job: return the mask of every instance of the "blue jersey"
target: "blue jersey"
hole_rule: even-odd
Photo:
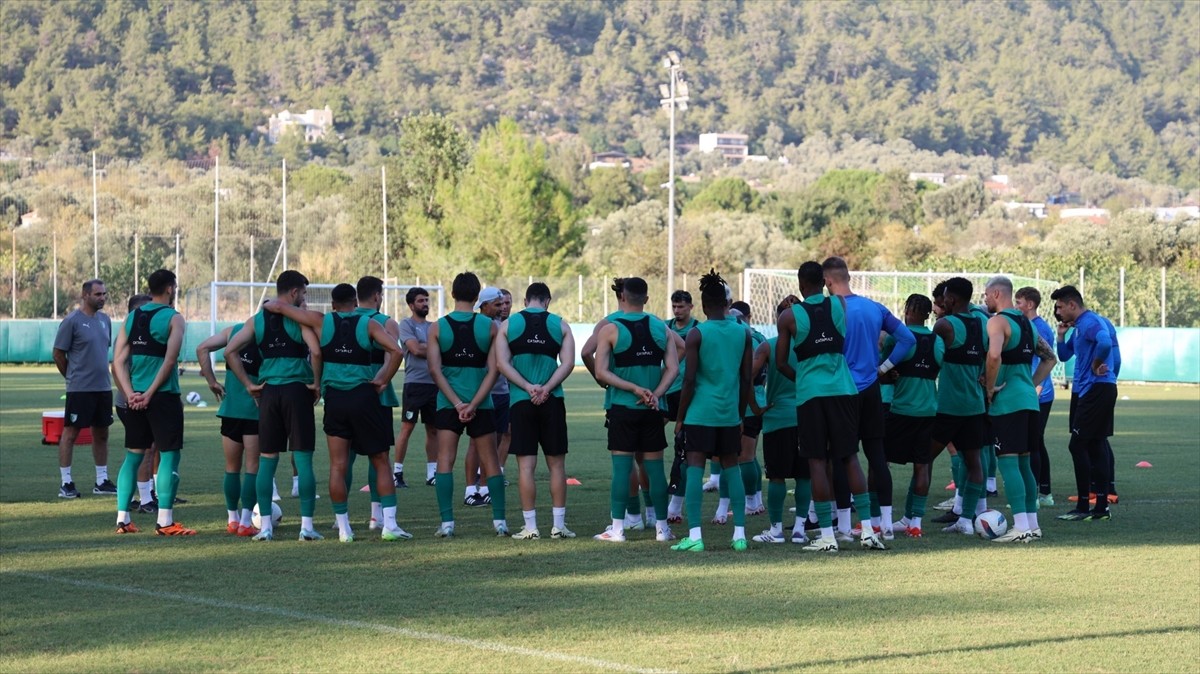
[[[1120,357],[1116,331],[1110,321],[1089,310],[1085,310],[1075,322],[1074,328],[1067,340],[1056,345],[1059,359],[1064,362],[1073,357],[1077,358],[1074,369],[1074,381],[1075,393],[1082,398],[1095,383],[1116,383],[1120,367]],[[1108,373],[1103,376],[1096,376],[1092,369],[1092,363],[1097,360],[1102,360],[1108,367]]]
[[[868,389],[878,378],[880,332],[885,331],[895,339],[896,344],[888,358],[894,364],[900,362],[916,344],[916,339],[910,330],[891,314],[889,310],[881,304],[867,298],[850,294],[846,298],[846,334],[843,351],[858,392]]]
[[[1031,323],[1041,340],[1048,345],[1054,343],[1055,339],[1055,335],[1053,330],[1045,320],[1037,315],[1031,322]],[[1040,384],[1041,390],[1038,401],[1039,405],[1051,402],[1053,402],[1055,396],[1054,392],[1054,388],[1051,376],[1047,375],[1046,379],[1042,382],[1034,382],[1035,386]],[[1031,366],[1033,372],[1036,372],[1041,360],[1035,353]]]

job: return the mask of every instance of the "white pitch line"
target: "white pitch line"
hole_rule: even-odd
[[[4,571],[3,575],[8,575],[89,589],[116,592],[227,610],[231,609],[360,630],[367,630],[419,640],[462,646],[479,650],[522,656],[591,667],[603,670],[644,674],[667,674],[670,670],[651,669],[589,657],[508,645],[501,643],[474,639],[362,621],[336,618],[322,615],[267,606],[240,603],[183,594],[156,591],[92,581],[71,579],[18,571]]]

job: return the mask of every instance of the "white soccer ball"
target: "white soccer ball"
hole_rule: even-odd
[[[975,532],[982,538],[987,539],[995,539],[1005,534],[1009,525],[1007,520],[1003,514],[996,510],[987,510],[976,517],[974,523]]]
[[[197,405],[201,400],[201,396],[197,391],[192,391],[186,394],[186,401],[190,404]]]
[[[273,525],[278,525],[282,518],[282,511],[278,504],[272,502],[272,517]],[[252,514],[252,525],[256,528],[261,528],[261,519],[258,505],[256,504],[253,509]]]

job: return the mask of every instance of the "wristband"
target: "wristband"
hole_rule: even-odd
[[[893,363],[888,359],[879,365],[879,370],[881,374],[886,373],[895,367]]]

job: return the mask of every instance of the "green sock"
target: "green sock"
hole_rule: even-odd
[[[1018,457],[1014,455],[1003,455],[998,458],[998,465],[1004,484],[1005,493],[1013,514],[1021,514],[1026,512],[1026,504],[1025,481],[1021,474]]]
[[[960,454],[956,454],[951,457],[952,478],[955,483],[956,487],[960,492],[964,489],[967,479],[963,473],[964,463]]]
[[[1036,476],[1033,474],[1030,455],[1026,454],[1018,457],[1021,474],[1024,479],[1025,491],[1025,504],[1027,513],[1037,513],[1039,509],[1039,503],[1038,499],[1039,495]]]
[[[963,498],[961,516],[973,521],[975,516],[975,512],[979,504],[979,501],[985,492],[985,484],[982,482],[973,482],[967,481],[965,489],[961,491]]]
[[[722,465],[718,460],[712,459],[709,463],[709,472],[711,476],[721,475],[722,471]]]
[[[650,490],[644,491],[641,492],[642,498],[644,502],[644,506],[647,508],[655,507],[654,502],[652,495],[652,490],[653,488],[651,484]],[[643,463],[643,469],[645,466]]]
[[[368,472],[368,483],[370,495],[370,501],[373,503],[380,502],[380,497],[377,485],[378,473],[373,463],[369,465]]]
[[[302,517],[312,517],[315,513],[316,491],[316,483],[313,465],[314,451],[298,451],[293,454],[299,479],[299,484],[298,488],[300,501],[300,511]]]
[[[641,492],[639,487],[638,492],[629,494],[626,503],[625,509],[628,514],[633,515],[640,515],[642,511],[641,508],[641,500],[639,496]]]
[[[783,505],[786,498],[786,494],[787,490],[785,482],[772,480],[767,482],[767,512],[769,521],[772,525],[783,521]],[[797,517],[800,516],[799,506],[797,506]]]
[[[987,444],[981,450],[981,455],[983,458],[985,473],[985,478],[995,478],[997,473],[997,456],[993,445]]]
[[[486,482],[491,500],[493,519],[498,520],[506,519],[506,493],[504,483],[504,477],[501,473],[488,478]]]
[[[927,496],[914,495],[912,499],[912,512],[911,517],[924,517],[927,503]]]
[[[274,479],[279,460],[278,455],[272,458],[260,457],[259,468],[256,478],[257,503],[260,513],[271,513],[273,486]]]
[[[137,474],[139,468],[144,459],[144,454],[127,451],[118,474],[117,487],[117,510],[128,512],[133,495],[136,490]]]
[[[648,475],[649,485],[649,491],[646,495],[648,500],[647,505],[655,509],[656,517],[665,518],[668,505],[668,485],[664,470],[664,459],[645,459],[643,465]]]
[[[442,522],[454,522],[453,509],[454,479],[454,472],[443,473],[439,472],[435,474],[435,489],[437,500],[439,507],[439,512]]]
[[[348,514],[348,503],[344,501],[343,502],[333,501],[331,505],[334,515],[344,514]]]
[[[350,450],[344,475],[344,479],[347,495],[352,494],[353,476],[353,470],[356,454],[353,450]]]
[[[726,475],[724,475],[724,469],[722,469],[721,478],[718,488],[718,492],[719,498],[725,499],[730,497],[729,486],[728,482],[730,478]]]
[[[869,504],[870,517],[875,518],[881,517],[881,511],[877,494],[874,492],[869,492],[870,506]]]
[[[157,477],[160,492],[157,497],[159,505],[168,509],[173,508],[178,483],[174,476],[176,475],[180,460],[180,449],[171,451],[160,451],[160,462]]]
[[[394,492],[391,496],[384,496],[380,498],[380,503],[382,508],[392,508],[397,507],[397,496]]]
[[[916,480],[915,476],[911,479],[908,491],[906,495],[905,508],[904,515],[906,518],[910,518],[914,515],[913,510]]]
[[[744,491],[747,496],[755,494],[757,485],[757,478],[754,462],[745,462],[739,464],[739,469],[741,473]]]
[[[238,508],[238,503],[240,498],[241,478],[240,473],[234,472],[224,472],[223,489],[227,511],[236,511]]]
[[[634,459],[633,455],[620,455],[613,453],[611,457],[612,473],[612,480],[610,488],[610,514],[613,520],[623,520],[627,509],[630,505],[629,482],[630,474],[633,467]]]
[[[856,511],[860,516],[860,526],[864,532],[871,532],[870,514],[866,518],[862,517],[862,513],[870,513],[871,505],[870,493],[865,492],[853,495],[853,501]]]
[[[244,474],[241,492],[241,505],[243,510],[252,510],[257,502],[257,474],[248,472]]]
[[[755,478],[755,488],[752,493],[758,493],[764,490],[764,472],[762,464],[756,456],[754,463],[756,477]]]
[[[746,515],[745,506],[745,487],[741,472],[741,467],[738,463],[723,469],[722,478],[722,485],[729,484],[729,495],[734,526],[744,527]]]
[[[832,512],[833,508],[830,501],[817,501],[814,505],[819,526],[823,529],[831,529],[833,526],[833,517]],[[797,513],[799,516],[799,508]]]
[[[795,497],[796,518],[807,520],[807,513],[809,504],[811,500],[811,479],[797,479],[795,482]]]
[[[685,508],[689,527],[700,527],[702,520],[702,512],[704,473],[704,466],[686,466],[686,479],[688,486],[685,498]]]

